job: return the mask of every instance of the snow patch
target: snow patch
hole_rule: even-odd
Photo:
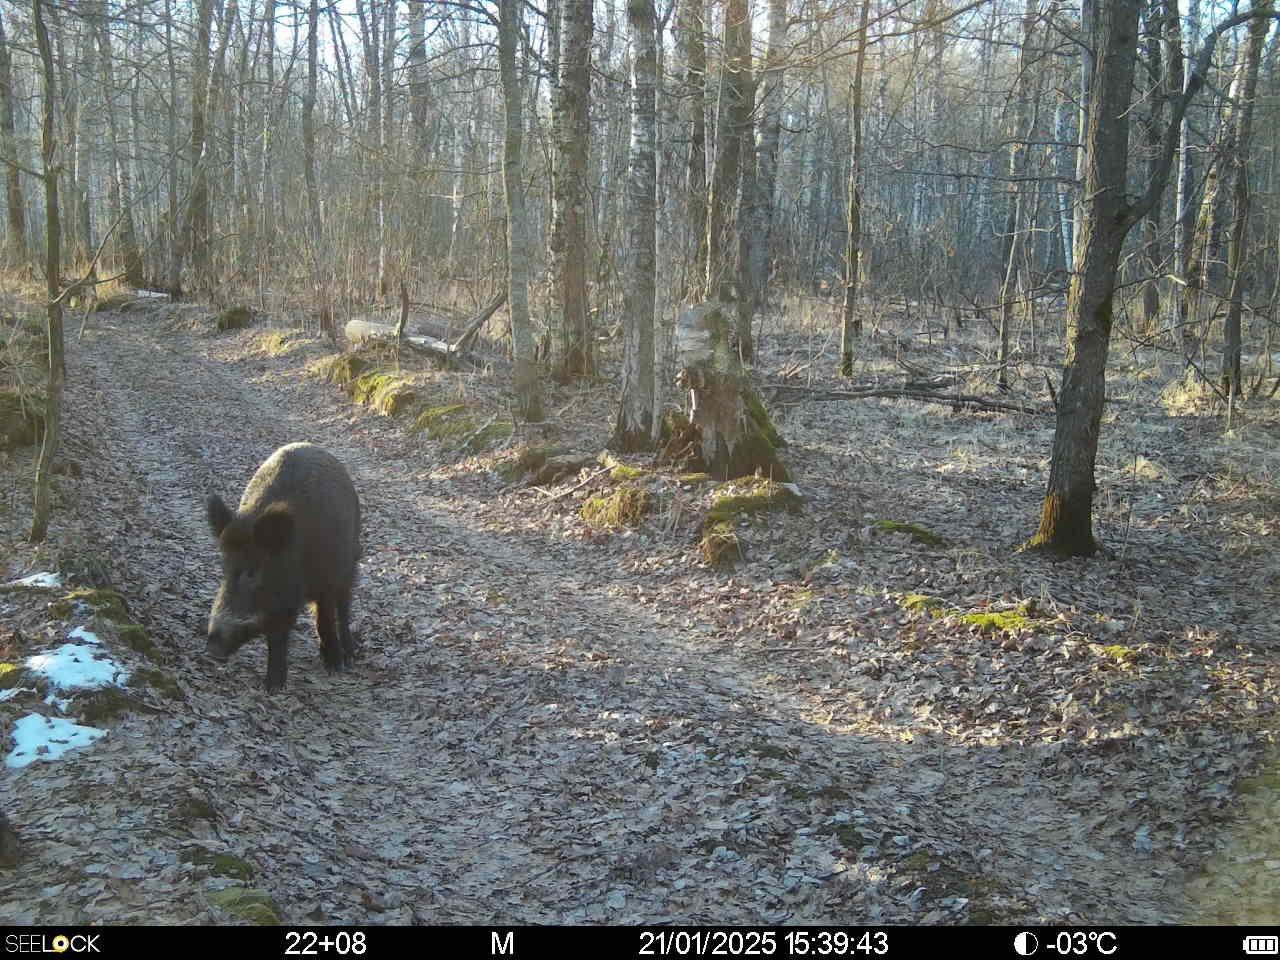
[[[100,640],[97,635],[81,627],[78,627],[69,634],[68,639],[79,639],[83,640],[87,643],[96,645],[100,644]]]
[[[6,767],[21,768],[37,760],[56,760],[70,750],[87,745],[106,735],[106,731],[77,724],[65,719],[45,717],[37,714],[31,714],[16,721],[12,734],[16,747],[5,759]]]
[[[57,589],[63,587],[60,574],[49,572],[40,572],[20,579],[7,582],[3,586],[10,587],[33,587],[51,589]]]
[[[129,676],[129,672],[92,647],[82,644],[67,643],[50,652],[33,655],[26,660],[26,667],[31,671],[44,675],[54,687],[64,690],[83,689],[93,689],[111,685],[123,685]]]
[[[34,688],[15,687],[4,690],[0,690],[0,702],[4,702],[17,696],[21,693],[28,692],[32,693],[36,692]]]

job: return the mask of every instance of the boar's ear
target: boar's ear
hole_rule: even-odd
[[[255,544],[271,553],[279,552],[285,548],[293,535],[294,517],[287,503],[274,503],[259,515],[254,524],[253,535]]]
[[[207,497],[206,505],[208,521],[215,537],[220,537],[223,531],[233,518],[233,514],[218,495],[211,495]]]

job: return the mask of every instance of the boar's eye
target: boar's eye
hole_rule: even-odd
[[[252,586],[256,584],[259,578],[259,571],[255,568],[250,568],[242,571],[241,576],[242,582],[248,586]]]

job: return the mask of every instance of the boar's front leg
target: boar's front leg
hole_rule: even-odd
[[[334,613],[334,601],[331,595],[325,594],[316,603],[316,625],[320,640],[322,657],[327,669],[332,672],[342,670],[347,665],[339,635],[336,628]]]
[[[289,627],[270,632],[267,637],[268,647],[268,662],[266,680],[266,690],[273,693],[281,690],[285,687],[287,672]]]

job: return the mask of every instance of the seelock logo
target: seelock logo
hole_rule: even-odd
[[[59,954],[63,953],[84,954],[95,954],[100,952],[98,941],[101,935],[95,934],[84,935],[8,934],[4,940],[4,949],[6,953],[30,954]]]

